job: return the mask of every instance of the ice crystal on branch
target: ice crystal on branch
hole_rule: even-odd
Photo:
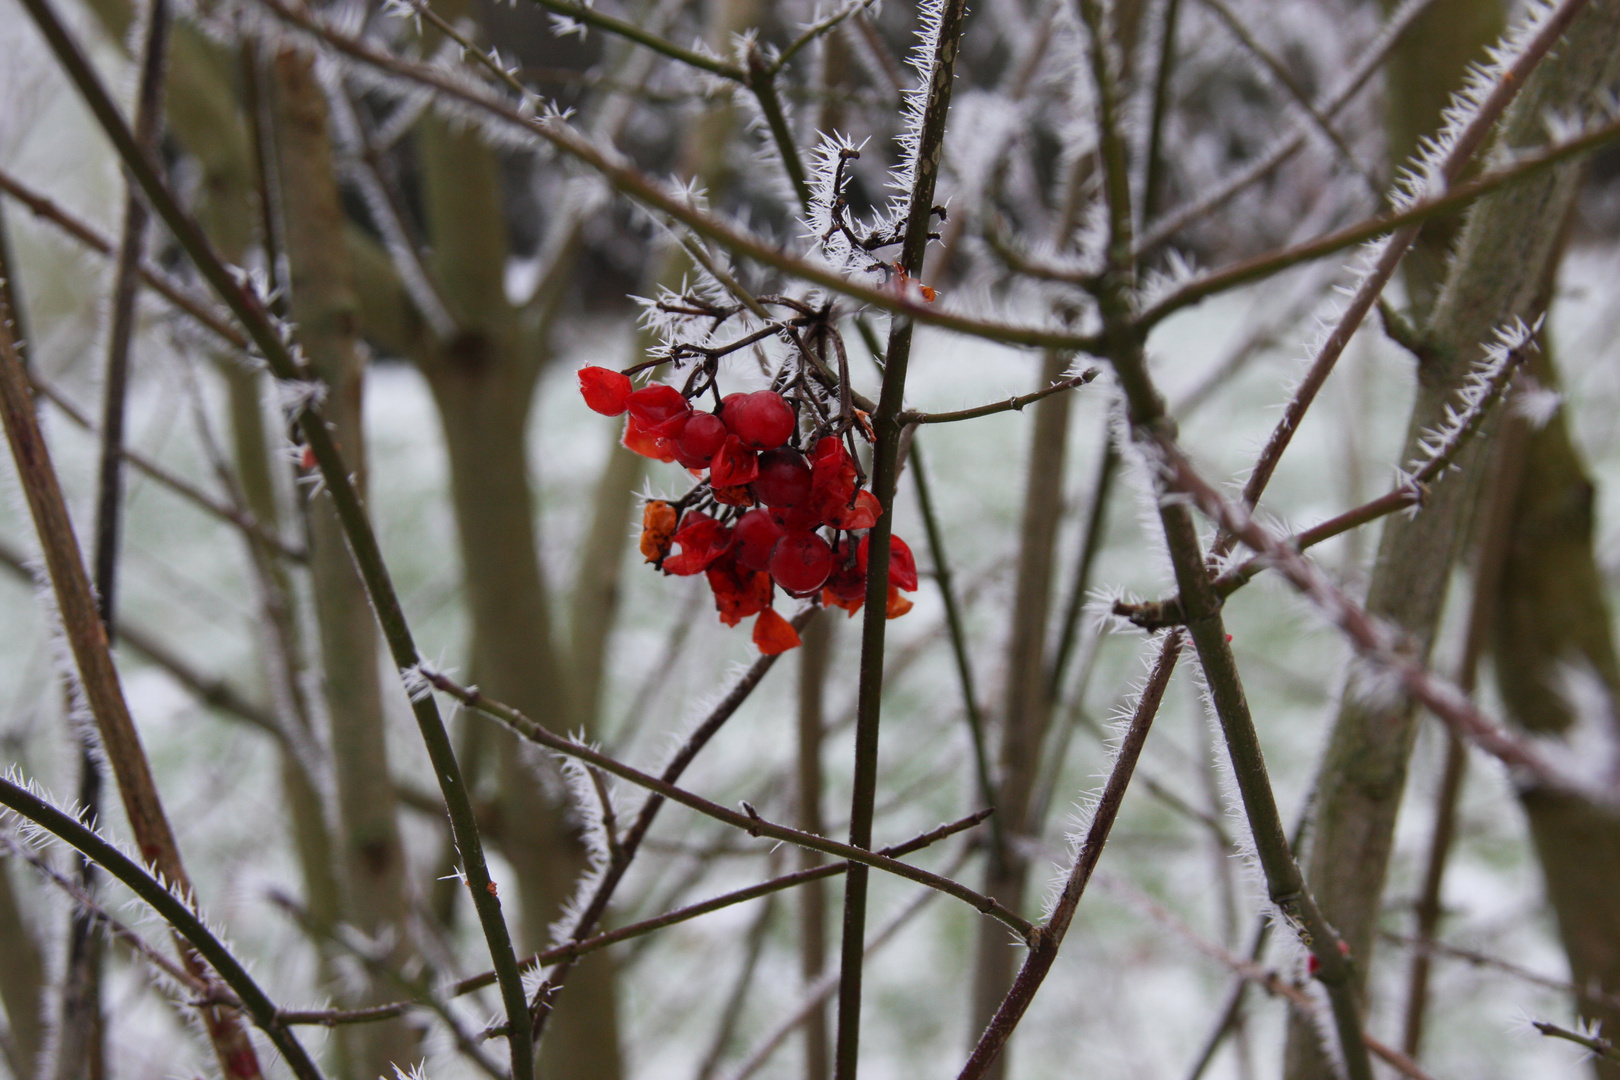
[[[1424,431],[1419,440],[1420,456],[1409,466],[1410,474],[1404,486],[1415,486],[1433,481],[1454,464],[1463,446],[1480,428],[1488,411],[1506,392],[1516,372],[1534,345],[1534,339],[1542,324],[1540,319],[1531,327],[1516,317],[1512,322],[1497,329],[1491,342],[1483,346],[1483,355],[1473,365],[1454,401],[1446,405],[1443,419],[1438,427]]]

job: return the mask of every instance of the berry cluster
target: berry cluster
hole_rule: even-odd
[[[640,549],[648,561],[671,575],[707,574],[722,623],[733,626],[748,616],[757,616],[752,641],[768,656],[799,645],[798,633],[772,606],[775,589],[855,613],[865,600],[869,530],[883,509],[865,485],[856,460],[839,435],[811,433],[809,453],[801,448],[799,417],[792,403],[774,390],[726,395],[712,413],[693,408],[690,398],[672,386],[654,383],[636,390],[627,374],[590,366],[579,372],[581,391],[589,408],[608,417],[629,413],[622,445],[649,458],[682,464],[701,482],[678,502],[651,500],[645,505]],[[903,615],[913,603],[899,594],[919,587],[915,563],[907,544],[891,537],[887,616]]]

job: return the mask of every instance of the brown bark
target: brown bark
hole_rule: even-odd
[[[345,898],[344,919],[372,938],[391,937],[390,963],[406,958],[404,862],[388,765],[385,724],[380,695],[377,630],[365,589],[350,558],[341,525],[329,499],[317,495],[309,507],[310,560],[315,612],[323,662],[323,682],[331,723],[331,744],[341,832],[336,848]],[[361,408],[363,362],[357,348],[357,301],[342,231],[343,216],[336,189],[324,98],[308,58],[288,50],[273,60],[276,140],[290,282],[290,312],[310,365],[327,387],[325,413],[362,497],[365,489],[365,458]],[[389,1021],[344,1032],[351,1068],[359,1075],[386,1075],[392,1064],[415,1058],[415,1037],[402,1021]],[[384,998],[392,988],[376,980],[353,1004],[362,1006]]]
[[[81,687],[100,734],[103,752],[116,780],[123,806],[141,855],[175,889],[186,895],[192,892],[139,736],[127,706],[56,474],[35,413],[29,387],[7,325],[0,323],[0,415],[40,542],[66,638],[72,652]],[[235,1013],[209,1007],[200,1013],[224,1075],[233,1080],[251,1080],[261,1074],[254,1048]],[[181,953],[188,970],[202,978],[210,977],[205,963],[181,941]]]
[[[0,1005],[4,1006],[10,1036],[9,1063],[14,1074],[21,1077],[33,1076],[37,1054],[43,1044],[44,1031],[40,1008],[46,984],[41,949],[19,908],[9,868],[13,860],[0,857]]]
[[[799,830],[824,836],[824,824],[821,809],[823,779],[821,757],[825,727],[824,699],[835,621],[825,616],[812,620],[803,631],[799,671],[797,785]],[[819,981],[826,963],[826,890],[821,881],[814,881],[798,887],[800,979],[807,988]],[[828,1011],[824,1000],[811,1009],[804,1023],[804,1080],[826,1080],[830,1072]],[[800,849],[799,868],[809,870],[825,861],[817,851]]]

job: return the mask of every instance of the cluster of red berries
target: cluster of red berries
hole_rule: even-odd
[[[837,435],[819,437],[808,454],[796,446],[799,424],[793,406],[773,390],[727,395],[714,412],[697,411],[677,388],[655,383],[636,390],[627,375],[597,366],[579,371],[581,391],[589,408],[608,417],[629,413],[622,445],[649,458],[681,464],[706,482],[714,514],[686,505],[710,500],[689,498],[675,504],[653,499],[645,505],[640,549],[647,560],[673,576],[706,573],[722,622],[734,626],[745,617],[757,615],[752,641],[768,656],[799,645],[798,633],[771,607],[776,586],[797,598],[813,597],[854,614],[866,599],[868,536],[854,536],[874,526],[882,508],[874,495],[861,486],[856,462]],[[918,589],[916,566],[907,544],[894,536],[889,559],[888,618],[904,614],[913,604],[899,593]]]

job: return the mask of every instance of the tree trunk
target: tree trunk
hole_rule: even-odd
[[[1593,551],[1593,487],[1572,444],[1562,410],[1545,427],[1531,432],[1497,602],[1494,658],[1499,689],[1511,721],[1531,734],[1552,737],[1582,734],[1609,746],[1620,734],[1615,705],[1620,698],[1620,677],[1603,578]],[[1620,909],[1613,901],[1620,892],[1620,823],[1610,814],[1576,798],[1530,787],[1520,793],[1576,987],[1602,995],[1620,994]],[[1576,1003],[1581,1015],[1610,1032],[1620,1030],[1620,1009],[1580,997]],[[1549,356],[1536,357],[1530,372],[1543,387],[1555,386],[1556,374]],[[1576,680],[1588,680],[1597,700],[1581,701],[1582,716],[1570,692]],[[1620,1065],[1594,1057],[1593,1068],[1602,1080],[1620,1079]]]
[[[482,687],[557,732],[590,731],[596,718],[576,700],[576,665],[564,665],[554,634],[554,607],[539,565],[533,492],[529,484],[525,434],[542,353],[539,344],[521,332],[516,312],[505,300],[503,277],[508,244],[498,163],[493,152],[472,133],[451,131],[443,120],[429,115],[417,130],[425,210],[432,249],[429,266],[441,284],[459,329],[455,337],[417,355],[441,413],[450,461],[451,487],[473,634],[473,668]],[[503,733],[497,737],[503,810],[502,847],[518,876],[523,949],[537,950],[551,943],[551,926],[586,868],[585,848],[558,796],[553,763]],[[539,1052],[542,1077],[616,1080],[622,1070],[612,964],[606,952],[580,963],[551,1018]]]
[[[1419,389],[1402,461],[1415,459],[1423,432],[1436,428],[1493,330],[1517,316],[1529,324],[1539,316],[1543,282],[1558,256],[1563,223],[1576,188],[1578,167],[1561,166],[1485,197],[1472,208],[1433,311],[1421,333],[1432,355],[1418,366]],[[1416,724],[1415,704],[1405,694],[1373,697],[1359,693],[1353,674],[1321,768],[1315,836],[1309,871],[1310,888],[1350,948],[1363,981],[1370,962],[1383,887]],[[1427,660],[1443,604],[1445,586],[1474,502],[1480,454],[1468,453],[1461,473],[1438,482],[1420,514],[1390,518],[1384,527],[1367,601],[1368,611],[1405,631],[1418,657]],[[1598,0],[1580,15],[1557,50],[1535,71],[1504,120],[1499,145],[1521,150],[1545,143],[1542,120],[1548,111],[1576,108],[1611,80],[1620,58],[1620,1]],[[1332,1076],[1314,1031],[1297,1021],[1291,1028],[1286,1069],[1289,1080]]]
[[[46,986],[43,960],[39,945],[18,906],[9,871],[15,860],[0,856],[0,1003],[4,1006],[10,1034],[9,1063],[14,1074],[20,1078],[33,1076],[38,1054],[43,1044],[44,1028],[40,1009]]]
[[[1064,498],[1064,473],[1071,394],[1055,394],[1034,405],[1015,596],[1007,655],[995,810],[1008,844],[990,853],[983,892],[1023,914],[1030,860],[1027,854],[1030,806],[1051,711],[1047,643],[1056,533]],[[983,1030],[1009,988],[1021,954],[1011,946],[1006,928],[991,920],[984,920],[979,931],[973,990],[972,1036]],[[1061,378],[1069,362],[1066,355],[1047,353],[1038,385],[1044,387]],[[993,1080],[1005,1075],[1008,1053],[1002,1053],[986,1075]]]
[[[328,499],[317,495],[309,507],[311,576],[324,671],[341,835],[337,851],[345,890],[344,919],[375,940],[391,942],[382,954],[385,964],[400,964],[407,956],[404,868],[379,684],[377,627],[364,587],[351,560],[339,520]],[[365,460],[361,405],[363,362],[357,348],[357,301],[342,230],[343,217],[335,181],[324,97],[307,57],[285,50],[273,62],[280,192],[283,199],[292,318],[311,366],[327,387],[325,413],[362,497],[365,489]],[[344,1033],[352,1070],[358,1075],[383,1075],[416,1057],[416,1040],[403,1020],[357,1026]],[[354,1003],[361,1006],[390,998],[392,986],[374,978]]]

